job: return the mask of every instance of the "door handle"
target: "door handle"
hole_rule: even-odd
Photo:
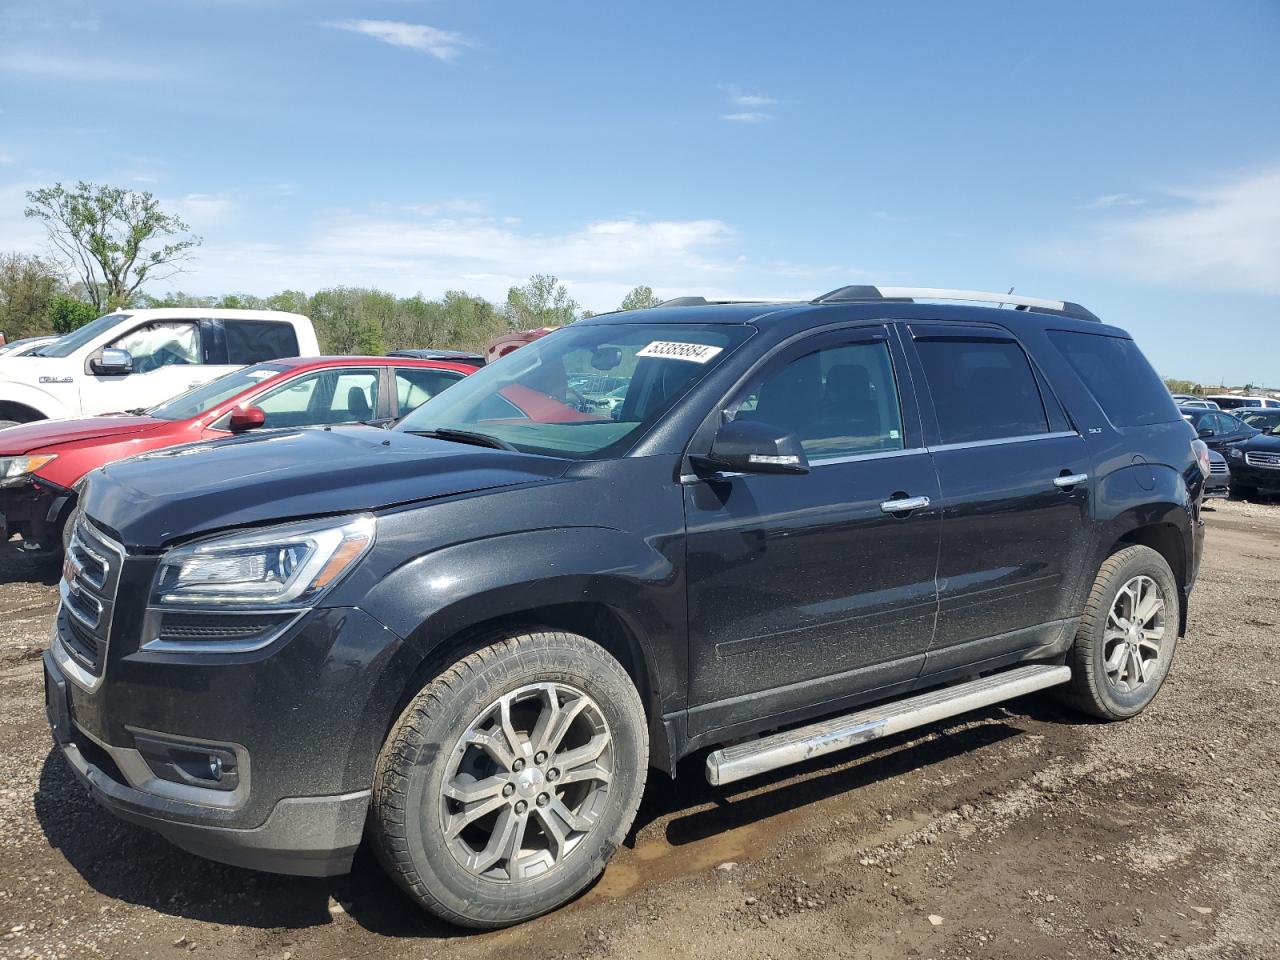
[[[887,500],[880,504],[880,508],[883,513],[890,514],[904,513],[929,507],[931,500],[926,496],[913,497]]]
[[[1089,479],[1088,474],[1081,473],[1056,477],[1052,483],[1059,488],[1069,488],[1085,482]]]

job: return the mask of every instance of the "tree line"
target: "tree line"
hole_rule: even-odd
[[[381,354],[393,349],[426,347],[481,350],[493,336],[512,330],[564,325],[587,315],[555,276],[540,274],[511,289],[501,305],[460,290],[447,291],[438,299],[399,296],[369,287],[334,287],[310,293],[288,289],[268,296],[239,293],[216,296],[148,293],[143,285],[166,281],[182,270],[201,242],[181,219],[164,212],[150,193],[81,182],[72,187],[56,185],[27,193],[26,216],[44,223],[49,237],[50,256],[0,252],[0,329],[10,341],[31,335],[68,333],[100,315],[116,309],[158,307],[213,307],[287,310],[311,317],[323,351],[330,353]],[[649,286],[637,286],[628,293],[618,309],[650,308],[660,302]]]

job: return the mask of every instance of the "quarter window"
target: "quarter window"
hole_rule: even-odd
[[[888,345],[882,341],[837,344],[805,354],[766,374],[731,410],[736,419],[759,421],[787,431],[799,438],[808,458],[813,461],[904,448],[900,405]]]
[[[1016,342],[999,340],[958,340],[939,339],[915,341],[932,397],[943,443],[965,443],[1042,434],[1050,431],[1040,391],[1026,355]]]

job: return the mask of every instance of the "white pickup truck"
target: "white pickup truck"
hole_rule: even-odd
[[[283,357],[317,355],[320,351],[311,321],[303,315],[275,311],[193,308],[125,310],[105,315],[27,355],[0,358],[0,428],[47,418],[86,416],[150,407],[241,366]]]

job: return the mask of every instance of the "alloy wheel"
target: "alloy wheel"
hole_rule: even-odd
[[[613,771],[614,753],[610,729],[598,704],[584,692],[564,683],[535,683],[511,691],[488,706],[476,717],[451,751],[442,785],[439,812],[442,829],[452,855],[474,876],[497,882],[518,882],[540,876],[555,868],[592,830],[604,810]]]
[[[1129,580],[1119,590],[1110,609],[1103,637],[1103,654],[1108,682],[1122,693],[1132,693],[1156,677],[1165,633],[1164,618],[1165,602],[1161,588],[1151,577],[1140,575]]]

